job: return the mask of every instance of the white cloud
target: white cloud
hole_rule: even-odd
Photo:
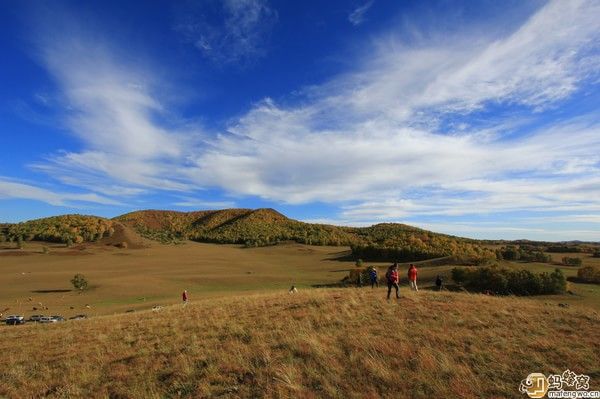
[[[205,57],[219,64],[245,63],[265,55],[265,43],[271,30],[278,18],[277,12],[269,6],[267,0],[224,0],[219,8],[221,24],[216,25],[204,16],[208,4],[201,4],[199,8],[187,10],[186,15],[176,27],[177,31],[184,35]]]
[[[364,22],[366,13],[370,9],[374,2],[374,0],[371,0],[366,3],[358,7],[351,12],[348,16],[348,20],[352,25],[357,26]]]
[[[104,205],[122,205],[118,201],[93,193],[71,193],[57,192],[35,186],[29,184],[25,184],[4,178],[0,178],[0,199],[25,199],[41,201],[52,205],[61,206],[65,206],[74,203],[92,203]]]

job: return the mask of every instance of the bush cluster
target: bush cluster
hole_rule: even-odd
[[[581,266],[582,264],[582,259],[577,257],[564,257],[562,258],[562,262],[564,265],[573,266]]]
[[[452,278],[457,284],[461,284],[468,289],[479,292],[484,292],[488,291],[500,295],[518,295],[522,296],[550,294],[560,294],[566,292],[566,279],[560,268],[551,273],[533,273],[527,270],[512,270],[503,268],[491,267],[480,267],[478,268],[456,268],[452,269]]]
[[[534,262],[549,263],[553,261],[551,255],[546,255],[541,249],[537,247],[527,246],[519,246],[509,245],[496,250],[496,255],[499,260],[523,261],[528,262]]]
[[[546,249],[547,252],[562,253],[577,253],[582,252],[582,250],[579,246],[571,245],[551,245],[553,246],[548,246]]]
[[[586,266],[579,269],[577,275],[578,279],[582,282],[600,284],[600,267],[592,266]]]

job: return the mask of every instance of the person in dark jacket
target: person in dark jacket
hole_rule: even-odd
[[[387,298],[389,301],[392,288],[394,286],[396,293],[396,298],[398,299],[400,298],[399,293],[399,279],[398,266],[396,262],[391,266],[390,266],[386,274],[388,289]]]
[[[438,291],[441,291],[442,289],[443,282],[441,277],[442,276],[438,275],[437,276],[435,283]]]

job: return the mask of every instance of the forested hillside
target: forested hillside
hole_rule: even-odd
[[[6,224],[3,229],[0,227],[0,241],[29,241],[33,240],[53,242],[72,243],[79,243],[99,240],[104,237],[108,237],[114,233],[113,221],[101,217],[81,215],[64,215],[34,220],[22,223],[14,224]]]

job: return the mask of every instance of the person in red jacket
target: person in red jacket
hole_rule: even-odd
[[[417,276],[418,272],[416,267],[412,264],[411,263],[408,272],[408,277],[410,286],[414,291],[418,291],[417,280]]]
[[[182,294],[182,296],[183,304],[186,305],[188,301],[188,295],[187,290],[184,290]]]
[[[389,301],[392,287],[394,287],[396,292],[396,299],[400,298],[399,293],[399,284],[398,286],[399,280],[398,267],[397,263],[394,263],[393,265],[389,267],[387,272],[386,275],[388,285],[388,289],[387,298]]]

